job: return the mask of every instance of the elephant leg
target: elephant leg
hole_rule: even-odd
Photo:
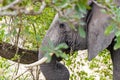
[[[113,80],[120,80],[120,49],[116,50],[110,51],[111,52],[111,56],[113,64]]]

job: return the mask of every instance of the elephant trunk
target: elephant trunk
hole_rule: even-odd
[[[47,80],[69,80],[69,75],[70,77],[68,69],[62,64],[61,63],[57,61],[55,56],[54,55],[50,63],[44,63],[40,65],[40,68],[42,72],[46,79]]]

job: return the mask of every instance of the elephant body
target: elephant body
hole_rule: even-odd
[[[84,29],[86,33],[86,37],[84,38],[81,37],[78,31],[78,30],[77,31],[71,28],[70,28],[69,24],[65,22],[61,22],[59,19],[59,15],[57,13],[53,21],[44,38],[42,43],[42,47],[47,46],[48,46],[48,41],[51,40],[55,47],[61,43],[65,43],[68,45],[68,49],[62,51],[68,53],[72,50],[73,51],[79,50],[88,49],[88,59],[91,60],[96,56],[97,56],[98,53],[106,48],[111,52],[111,56],[113,63],[113,79],[115,80],[119,80],[120,78],[120,49],[116,50],[113,49],[113,47],[115,43],[114,38],[115,40],[115,37],[114,32],[108,35],[105,35],[104,32],[106,28],[110,23],[111,18],[110,17],[110,16],[106,14],[101,12],[101,10],[102,8],[93,3],[91,3],[92,10],[91,8],[90,12],[89,10],[84,20],[84,22],[87,24],[81,27],[85,28]],[[69,80],[69,72],[65,66],[58,62],[62,59],[57,58],[54,54],[50,63],[42,63],[44,64],[40,65],[41,71],[42,71],[44,76],[45,76],[46,80]],[[44,56],[44,52],[40,49],[39,54],[39,59],[40,59]],[[78,29],[78,26],[77,24],[74,24],[74,27],[77,29]]]

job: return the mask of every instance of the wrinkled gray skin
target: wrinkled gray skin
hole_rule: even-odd
[[[51,40],[55,46],[59,45],[61,43],[65,43],[70,47],[67,49],[62,51],[69,53],[71,49],[73,51],[79,50],[88,49],[88,59],[90,60],[94,58],[99,52],[106,48],[111,52],[111,56],[113,63],[113,80],[119,80],[120,78],[120,49],[116,50],[113,50],[115,36],[114,33],[112,33],[109,35],[105,35],[104,32],[106,28],[109,24],[111,19],[110,16],[101,12],[101,8],[96,5],[92,3],[91,4],[92,10],[88,11],[87,15],[86,16],[84,22],[85,20],[86,25],[84,26],[83,27],[87,33],[86,38],[82,38],[78,32],[70,28],[69,24],[67,23],[60,22],[58,15],[57,14],[53,21],[43,40],[42,44],[42,48],[43,47],[48,45],[48,41]],[[53,55],[52,60],[50,63],[45,63],[41,65],[40,66],[44,76],[45,76],[46,80],[69,80],[69,72],[65,66],[58,62],[62,59],[55,57],[57,56]],[[40,59],[44,56],[44,52],[40,50],[39,53],[39,59]],[[75,22],[75,24],[73,23],[76,28],[78,28],[77,24]]]
[[[79,31],[76,31],[70,28],[67,23],[61,23],[59,19],[58,20],[58,16],[57,14],[52,24],[51,25],[50,29],[47,32],[47,33],[44,38],[42,43],[42,47],[47,46],[48,44],[48,42],[49,40],[53,42],[54,46],[56,46],[60,44],[61,43],[65,43],[70,47],[67,49],[62,51],[69,53],[72,48],[73,51],[82,49],[86,49],[86,39],[81,37],[80,36],[78,32]],[[41,67],[41,71],[42,71],[46,79],[47,80],[69,80],[69,72],[65,66],[60,63],[59,62],[60,58],[56,58],[56,56],[54,55],[51,62],[49,63],[45,63],[40,66]],[[39,58],[42,58],[43,57],[43,53],[45,53],[40,50],[40,53]],[[83,47],[80,47],[81,46]]]

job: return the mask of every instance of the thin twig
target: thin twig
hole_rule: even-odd
[[[36,68],[36,80],[39,80],[40,70],[40,66],[36,66],[37,70]]]
[[[93,3],[102,8],[106,9],[108,7],[101,5],[103,4],[99,4],[97,1],[93,0],[92,1]]]
[[[20,64],[18,61],[18,63],[14,73],[13,74],[12,79],[10,80],[16,80],[15,77],[17,76]]]
[[[26,69],[25,71],[18,75],[14,77],[14,80],[15,80],[24,74],[31,69]]]
[[[16,47],[17,45],[16,50],[16,55],[18,55],[19,47],[18,48],[20,34],[21,33],[22,21],[22,16],[20,14],[19,19],[20,17],[20,23],[18,23],[19,28],[16,39],[15,44]],[[16,63],[18,63],[14,74],[12,78],[14,80],[16,80],[14,78],[18,73],[19,68],[20,64],[20,57],[18,57],[18,62]]]
[[[23,9],[23,8],[12,11],[0,11],[0,16],[16,16],[20,14],[31,15],[38,15],[42,13],[46,6],[46,5],[45,1],[42,1],[42,5],[40,7],[39,11],[36,12],[32,10]],[[2,8],[2,10],[3,10],[3,9]]]
[[[31,79],[36,80],[35,77],[35,76],[32,69],[30,71],[31,75],[33,78]]]
[[[34,32],[37,45],[37,50],[39,50],[39,43],[38,43],[36,35],[37,35],[37,32],[34,24],[32,24]]]
[[[61,11],[62,10],[57,7],[53,5],[49,5],[52,7],[57,11],[60,16],[64,16],[63,12]]]
[[[14,7],[14,5],[22,1],[23,0],[15,0],[15,1],[6,6],[0,8],[0,12],[4,10],[6,10],[12,7]]]
[[[116,16],[116,15],[112,10],[107,7],[103,5],[98,3],[97,1],[93,0],[91,1],[99,7],[104,9],[109,12],[111,13],[109,14],[111,18],[117,17]]]

